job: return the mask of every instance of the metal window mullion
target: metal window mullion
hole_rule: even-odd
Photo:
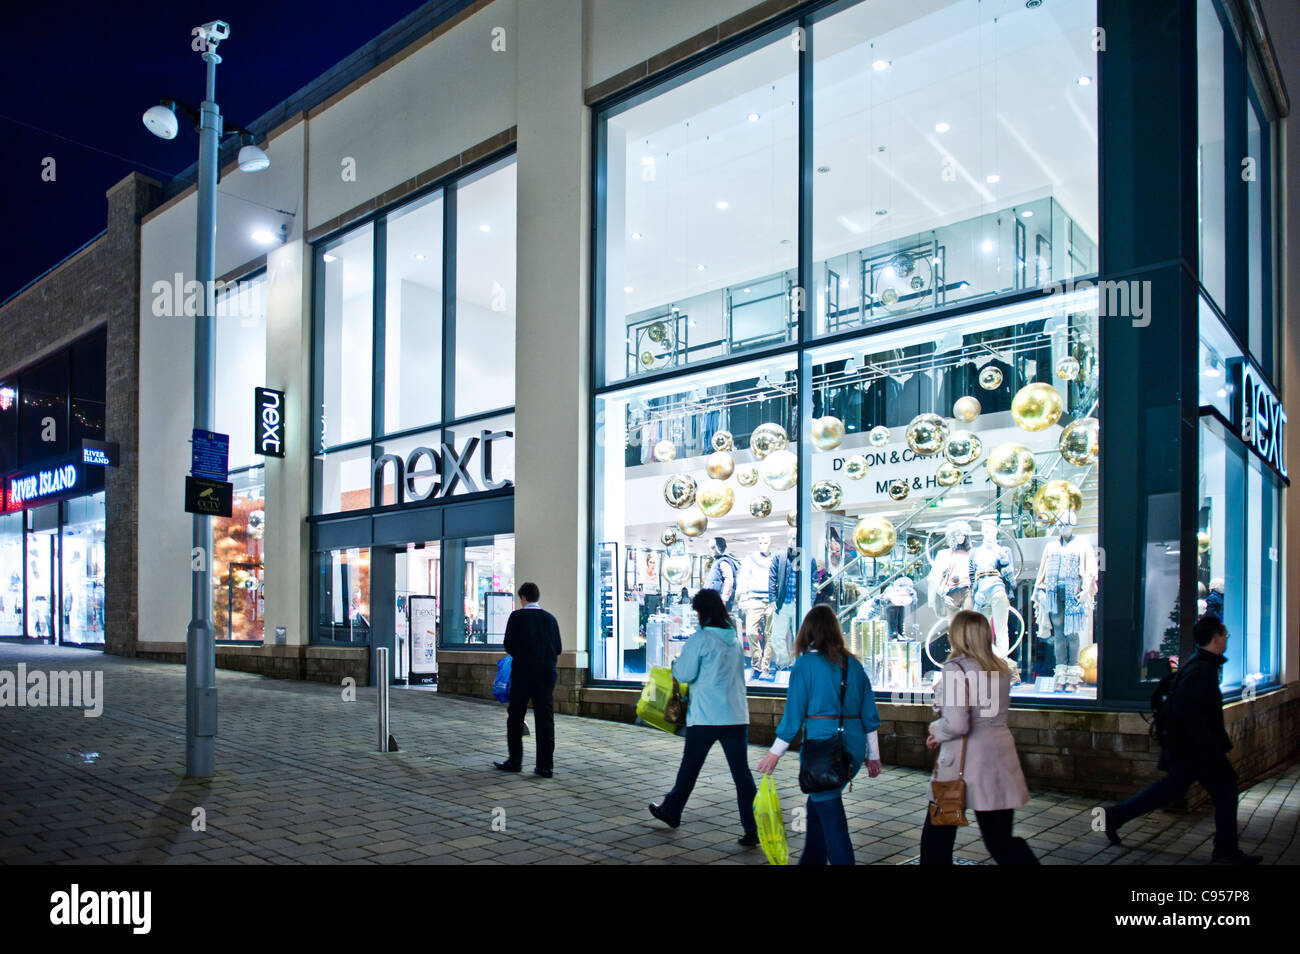
[[[384,414],[385,347],[386,324],[385,319],[386,295],[387,219],[382,217],[375,220],[373,227],[372,298],[372,412],[371,436],[373,440],[385,432]]]
[[[455,332],[457,287],[456,280],[457,246],[456,240],[458,184],[452,183],[445,188],[443,196],[443,244],[442,371],[442,397],[439,422],[444,422],[453,418],[455,411],[455,389],[456,373],[455,366],[456,336]]]

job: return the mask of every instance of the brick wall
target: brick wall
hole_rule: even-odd
[[[134,172],[107,191],[106,233],[6,304],[0,311],[5,347],[0,357],[0,377],[27,366],[97,328],[106,326],[106,440],[120,444],[119,466],[106,470],[106,512],[105,622],[107,652],[133,656],[137,641],[137,524],[139,305],[140,266],[139,220],[159,202],[160,183]]]

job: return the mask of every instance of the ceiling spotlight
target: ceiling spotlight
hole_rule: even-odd
[[[270,159],[263,150],[254,143],[252,134],[241,134],[241,140],[244,144],[240,148],[237,159],[239,169],[243,172],[249,173],[263,170],[269,167]]]
[[[888,69],[890,62],[883,60],[877,60],[872,63],[872,69],[878,72]]]
[[[701,263],[696,266],[697,271],[701,271],[701,272],[705,270],[705,265]]]
[[[1221,373],[1218,360],[1212,353],[1207,352],[1204,364],[1204,369],[1203,374],[1207,377],[1219,377]]]
[[[251,238],[258,243],[264,245],[271,245],[275,240],[275,236],[269,229],[262,228],[256,230],[251,233]]]
[[[725,210],[729,207],[729,203],[725,200],[721,200],[716,203],[716,207],[721,210]]]
[[[1023,218],[1028,218],[1033,217],[1034,213],[1032,209],[1023,210],[1021,214]]]
[[[168,140],[175,138],[178,131],[178,122],[174,110],[174,104],[167,100],[164,104],[154,106],[146,110],[142,117],[142,121],[151,133],[160,138]]]
[[[484,233],[489,233],[491,230],[491,226],[488,224],[482,224],[479,226],[479,230]]]
[[[632,285],[626,285],[623,289],[625,293],[632,293],[634,289]]]
[[[634,240],[640,240],[642,237],[642,233],[638,232],[633,232],[630,237]]]
[[[858,368],[855,355],[850,355],[845,364],[842,373],[846,376],[856,375],[858,372]]]
[[[985,240],[981,245],[981,251],[987,254],[992,252],[994,248],[994,244],[992,240]]]
[[[986,182],[989,184],[997,184],[1000,180],[1000,175],[994,173],[986,176]]]
[[[950,125],[946,122],[940,122],[935,125],[934,129],[938,133],[945,133],[949,131]]]
[[[760,118],[760,114],[756,112],[750,112],[747,117],[747,120],[752,123],[754,122],[758,122]]]
[[[425,260],[425,256],[424,253],[415,253],[415,259],[421,261]]]
[[[1080,75],[1076,81],[1078,86],[1087,87],[1091,85],[1093,81],[1091,76],[1085,75]]]
[[[329,253],[324,253],[323,257],[323,261],[327,263],[332,263],[337,261],[337,257]]]

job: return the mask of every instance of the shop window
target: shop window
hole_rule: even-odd
[[[217,517],[212,520],[213,548],[212,582],[213,586],[213,620],[217,641],[260,642],[265,639],[264,612],[264,541],[266,512],[264,468],[259,467],[230,475],[233,486],[231,518]]]
[[[1222,309],[1226,304],[1226,204],[1225,61],[1224,31],[1219,17],[1216,0],[1197,0],[1198,149],[1198,196],[1200,275],[1202,286]]]
[[[443,648],[465,648],[479,646],[498,646],[503,643],[506,620],[514,607],[515,575],[515,548],[513,535],[498,535],[476,538],[446,540],[442,543],[449,564],[448,593],[457,595],[458,602],[450,616],[445,619],[442,641]]]
[[[1235,393],[1231,369],[1243,359],[1242,353],[1224,324],[1202,295],[1199,300],[1199,329],[1198,372],[1199,405],[1203,407],[1215,407],[1229,422],[1234,419],[1233,408]]]
[[[387,439],[374,444],[373,461],[377,462],[384,457],[397,458],[386,462],[376,471],[374,462],[367,480],[374,494],[374,504],[378,506],[390,506],[398,503],[398,482],[401,482],[401,503],[415,502],[437,492],[439,479],[436,475],[439,467],[436,455],[440,453],[441,431],[434,430],[398,439]],[[418,448],[423,448],[429,452],[410,457]],[[371,506],[369,498],[363,506]]]
[[[103,440],[105,435],[106,355],[106,330],[101,330],[72,345],[71,356],[70,398],[71,402],[70,429],[71,446],[76,447],[82,439]]]
[[[879,4],[858,4],[816,23],[813,29],[813,234],[815,331],[834,332],[940,308],[970,299],[1068,280],[1098,270],[1097,54],[1092,47],[1097,4],[1080,0],[1029,6],[961,0],[935,8],[916,7],[883,18]]]
[[[4,474],[16,469],[19,465],[18,448],[18,413],[17,380],[12,378],[0,382],[0,474]]]
[[[374,230],[368,223],[321,252],[317,267],[322,270],[321,287],[323,293],[318,385],[322,402],[319,422],[320,448],[324,449],[370,437],[372,398]]]
[[[1222,619],[1229,632],[1228,662],[1222,674],[1224,688],[1240,688],[1245,670],[1244,650],[1248,591],[1246,516],[1243,496],[1246,492],[1246,449],[1216,421],[1203,418],[1201,426],[1197,534],[1197,616],[1210,612]],[[1171,612],[1165,641],[1159,648],[1162,657],[1178,657],[1178,632],[1176,615]]]
[[[707,583],[721,588],[757,666],[748,672],[752,684],[782,686],[788,681],[787,654],[765,660],[759,633],[779,623],[789,625],[797,607],[793,564],[790,578],[781,581],[780,612],[765,620],[771,560],[785,553],[793,532],[797,502],[798,394],[794,360],[786,357],[634,388],[597,398],[595,535],[600,611],[593,643],[593,675],[599,679],[644,681],[650,667],[669,665],[697,626],[689,597]]]
[[[1281,561],[1280,523],[1282,519],[1281,500],[1282,490],[1276,477],[1253,455],[1249,455],[1246,492],[1247,568],[1247,628],[1243,635],[1245,645],[1236,647],[1244,662],[1243,689],[1249,686],[1258,688],[1277,683],[1281,678],[1280,657],[1281,605],[1280,599]]]
[[[0,514],[0,637],[18,637],[24,635],[23,589],[24,536],[23,531],[24,513]]]
[[[69,359],[65,351],[19,373],[19,445],[21,465],[29,465],[66,452],[69,447],[68,421],[69,407]]]
[[[56,609],[59,602],[59,503],[54,503],[26,510],[27,530],[25,545],[27,562],[26,566],[25,635],[31,638],[55,641]]]
[[[351,548],[317,552],[313,558],[316,587],[317,626],[314,642],[349,645],[368,645],[370,641],[370,552],[368,548]]]
[[[440,191],[389,216],[386,235],[384,351],[384,432],[391,433],[436,423],[441,417],[442,320],[444,203]]]
[[[61,543],[61,582],[62,642],[76,644],[103,644],[105,640],[105,494],[101,492],[66,502]]]
[[[1253,162],[1252,177],[1246,180],[1248,219],[1248,295],[1249,309],[1248,346],[1264,371],[1272,378],[1276,373],[1274,362],[1273,259],[1271,202],[1272,198],[1272,173],[1271,128],[1263,118],[1253,90],[1248,97],[1246,114],[1247,124],[1247,156]]]
[[[732,60],[606,116],[600,128],[603,161],[600,202],[603,229],[601,323],[605,380],[613,381],[788,342],[797,336],[797,316],[791,291],[797,280],[798,54],[787,29],[752,44]]]
[[[220,295],[216,307],[214,360],[216,393],[222,397],[214,405],[214,429],[230,437],[228,465],[231,471],[255,465],[261,461],[254,448],[255,388],[266,385],[266,277],[262,275],[235,284]]]
[[[437,541],[410,544],[395,554],[395,592],[396,656],[394,666],[395,678],[414,684],[436,682],[437,664],[436,653],[441,631],[441,547]]]
[[[320,513],[335,513],[366,509],[371,506],[371,468],[370,445],[319,454],[315,459],[314,472],[315,512]]]
[[[456,186],[456,265],[454,406],[448,416],[455,419],[514,406],[516,295],[516,168],[512,158],[508,163]]]
[[[497,488],[488,486],[487,481],[500,486],[503,481],[515,482],[515,439],[499,436],[492,440],[490,449],[483,444],[483,433],[501,435],[507,432],[513,434],[515,430],[515,418],[512,414],[474,420],[450,427],[445,431],[445,440],[463,454],[469,440],[478,439],[479,443],[466,468],[478,491],[485,491]],[[472,489],[460,482],[455,489],[454,493],[464,493]]]

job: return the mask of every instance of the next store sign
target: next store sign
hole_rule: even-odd
[[[1244,360],[1237,367],[1238,399],[1235,403],[1233,423],[1237,428],[1243,441],[1283,479],[1288,479],[1285,455],[1285,435],[1287,416],[1282,405],[1253,364]]]

